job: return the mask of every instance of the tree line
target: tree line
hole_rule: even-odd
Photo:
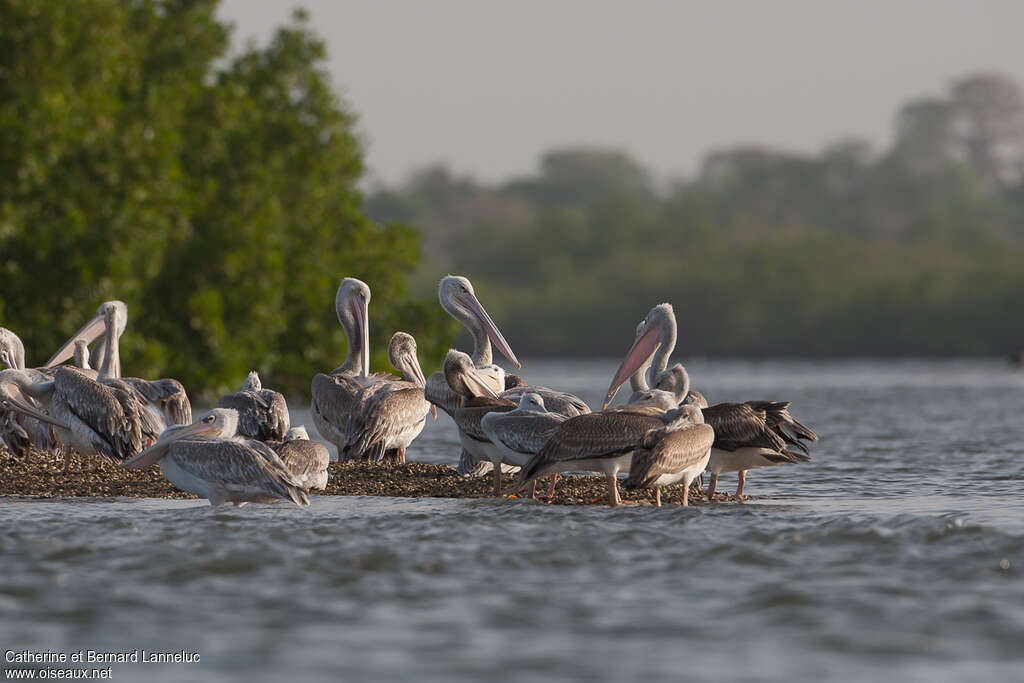
[[[558,148],[544,154],[535,174],[490,185],[437,166],[417,171],[398,187],[379,187],[367,197],[366,209],[375,220],[411,223],[423,230],[423,250],[433,268],[473,274],[495,318],[514,332],[519,352],[618,354],[628,345],[634,325],[652,304],[672,301],[681,322],[680,351],[686,354],[780,356],[1003,354],[1024,345],[1024,323],[1013,311],[1024,286],[1024,103],[1018,84],[1000,74],[972,74],[955,80],[944,95],[911,100],[896,113],[892,144],[878,151],[862,139],[840,139],[809,156],[753,145],[711,151],[696,176],[662,187],[641,164],[620,149]]]

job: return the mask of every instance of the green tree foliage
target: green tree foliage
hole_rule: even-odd
[[[440,266],[472,276],[517,352],[620,354],[628,347],[636,323],[656,302],[672,301],[681,322],[680,350],[700,354],[791,355],[995,354],[1012,351],[1024,345],[1024,323],[1012,303],[1024,287],[1024,110],[1018,87],[1003,77],[981,74],[955,81],[947,96],[912,101],[899,112],[893,146],[880,154],[858,139],[839,140],[813,156],[749,146],[712,151],[696,178],[658,190],[643,167],[620,152],[596,149],[561,149],[544,154],[537,174],[498,185],[484,185],[437,168],[415,175],[404,187],[383,189],[367,200],[371,216],[399,218],[424,228],[426,249],[437,256]]]
[[[354,116],[333,92],[323,65],[326,50],[300,10],[266,47],[249,46],[228,59],[229,28],[215,18],[216,0],[56,1],[0,0],[0,323],[22,335],[32,362],[40,362],[105,299],[122,299],[129,304],[129,326],[122,343],[125,371],[138,376],[177,376],[192,390],[215,392],[240,383],[248,369],[259,368],[269,385],[302,394],[314,373],[336,367],[344,356],[346,343],[334,313],[334,294],[341,277],[358,276],[372,286],[371,329],[376,366],[385,363],[383,350],[390,333],[401,327],[417,336],[423,359],[438,359],[453,331],[435,301],[410,301],[403,274],[419,264],[418,232],[400,223],[376,224],[365,218],[356,184],[363,170],[360,146],[353,134]]]

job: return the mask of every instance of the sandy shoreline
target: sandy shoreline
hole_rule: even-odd
[[[52,454],[34,451],[25,461],[15,458],[7,448],[0,448],[0,495],[38,497],[133,497],[190,499],[196,496],[177,490],[165,479],[157,466],[142,470],[129,470],[95,456],[84,457],[73,453],[68,462]],[[468,478],[459,476],[454,467],[413,462],[400,465],[358,462],[339,463],[331,462],[327,490],[313,492],[320,495],[408,497],[483,498],[490,497],[492,477]],[[560,476],[552,504],[603,504],[606,499],[606,488],[603,476]],[[653,503],[654,490],[627,491],[620,485],[622,499]],[[662,491],[663,504],[678,504],[681,494],[681,486],[670,486]],[[694,484],[689,495],[691,504],[707,503],[707,499]],[[506,475],[502,484],[508,488],[514,478]],[[537,491],[546,491],[548,480],[543,479]],[[729,495],[715,494],[716,501],[729,500]]]

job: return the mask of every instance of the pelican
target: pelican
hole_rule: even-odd
[[[460,474],[465,464],[467,471],[476,471],[478,462],[499,463],[498,470],[494,474],[495,495],[500,495],[500,483],[502,452],[490,439],[481,426],[481,419],[490,412],[506,412],[516,408],[518,404],[508,399],[499,397],[485,378],[478,375],[471,357],[462,352],[450,349],[441,368],[447,383],[460,398],[461,405],[455,412],[453,418],[458,428],[462,451],[460,463]]]
[[[4,368],[9,369],[21,370],[25,369],[25,352],[23,344],[19,337],[9,329],[0,327],[0,369]]]
[[[74,448],[82,454],[98,454],[116,462],[121,462],[138,453],[156,438],[160,430],[130,392],[95,381],[78,368],[58,367],[51,378],[29,370],[0,370],[0,393],[6,397],[6,407],[57,426],[57,437],[62,444]],[[17,399],[18,392],[37,401],[46,408],[46,414]]]
[[[633,456],[629,475],[623,483],[627,490],[655,486],[656,506],[661,507],[661,487],[679,482],[683,483],[682,506],[688,506],[688,492],[690,485],[704,470],[708,463],[715,436],[713,428],[705,423],[700,409],[692,405],[683,405],[673,411],[678,415],[663,428],[648,433]]]
[[[652,308],[637,327],[635,340],[613,378],[604,402],[605,409],[610,404],[619,387],[630,377],[634,392],[630,399],[631,403],[639,400],[652,401],[667,408],[675,407],[683,401],[689,388],[689,378],[682,365],[677,363],[671,368],[667,368],[668,360],[675,346],[677,334],[676,320],[671,304],[663,303]],[[650,373],[655,384],[672,382],[672,391],[665,391],[659,387],[653,390],[649,388],[645,375]],[[650,369],[645,373],[644,368],[649,364]]]
[[[228,502],[240,506],[248,502],[272,502],[279,499],[289,501],[301,507],[308,506],[309,500],[296,478],[282,462],[276,453],[262,442],[236,436],[239,414],[231,408],[218,408],[207,412],[191,425],[171,426],[162,433],[156,443],[124,462],[125,468],[140,469],[159,463],[164,476],[177,488],[208,499],[212,507]]]
[[[715,441],[706,470],[711,473],[708,494],[710,500],[716,491],[718,477],[721,473],[738,472],[736,497],[742,501],[746,470],[791,463],[810,461],[808,449],[800,440],[817,441],[816,434],[793,417],[788,411],[789,402],[765,401],[751,401],[744,403],[724,403],[709,407],[705,398],[698,392],[692,391],[687,400],[702,410],[705,422],[715,429]],[[798,447],[798,451],[790,450],[787,445]]]
[[[605,475],[608,487],[608,504],[613,507],[621,503],[617,487],[617,473],[629,471],[634,451],[643,441],[648,432],[663,427],[667,422],[665,412],[655,406],[627,406],[595,413],[589,413],[569,418],[558,427],[539,452],[522,468],[517,485],[520,490],[535,479],[550,473],[583,470],[598,472]]]
[[[166,426],[191,423],[191,407],[186,391],[178,380],[167,378],[150,381],[133,377],[122,378],[119,351],[119,342],[127,323],[127,305],[120,301],[109,301],[102,304],[92,318],[88,321],[50,358],[45,367],[53,368],[72,357],[83,342],[87,345],[102,336],[91,362],[98,363],[98,372],[94,375],[92,370],[83,371],[86,377],[94,376],[100,383],[132,394],[142,409],[146,411],[149,420],[155,423],[157,436]]]
[[[264,441],[282,441],[290,427],[289,411],[284,396],[275,391],[263,388],[258,373],[251,371],[239,392],[221,396],[218,407],[235,409],[239,416],[238,435]]]
[[[342,459],[361,458],[375,460],[386,459],[404,464],[406,449],[423,430],[428,412],[433,412],[436,418],[436,408],[424,398],[425,381],[417,356],[416,340],[409,334],[400,331],[394,333],[388,345],[389,362],[402,373],[403,379],[380,373],[375,376],[378,381],[364,389],[360,397],[358,409],[351,417],[349,442],[341,452]]]
[[[501,495],[500,476],[502,462],[521,467],[525,465],[531,457],[537,454],[557,428],[568,418],[563,415],[547,411],[543,397],[538,393],[526,392],[522,397],[517,408],[507,412],[488,412],[480,418],[480,428],[496,448],[491,452],[493,457],[495,453],[501,455],[499,460],[492,460],[494,475],[494,495]],[[531,484],[530,498],[534,498],[536,479]],[[556,473],[552,479],[549,497],[553,494]]]
[[[354,278],[345,278],[339,287],[336,297],[336,313],[348,339],[348,355],[344,364],[328,374],[317,374],[312,381],[312,410],[314,422],[322,436],[336,445],[341,459],[390,457],[403,462],[406,448],[422,429],[429,406],[424,398],[423,377],[416,355],[415,341],[406,333],[396,333],[389,343],[389,356],[393,365],[401,371],[407,379],[403,381],[385,373],[369,374],[368,324],[368,308],[371,297],[370,288],[363,282]]]
[[[325,490],[328,480],[328,469],[331,453],[319,442],[310,440],[305,426],[298,426],[289,429],[283,442],[269,442],[284,464],[294,476],[301,488],[307,491],[314,489]]]
[[[472,362],[480,379],[487,383],[495,394],[506,390],[506,377],[503,369],[493,363],[492,341],[502,355],[518,368],[522,367],[504,337],[475,295],[472,284],[466,277],[449,275],[441,279],[439,286],[439,300],[442,307],[469,331],[473,339]],[[443,370],[430,374],[426,382],[425,394],[427,399],[453,417],[460,404],[460,396],[447,384]]]
[[[0,412],[0,441],[10,449],[15,456],[23,459],[28,456],[30,448],[46,451],[55,450],[59,445],[52,424],[29,416],[22,412],[4,408]],[[0,369],[25,370],[25,354],[24,347],[19,337],[13,331],[0,327]],[[9,385],[6,392],[14,394],[14,399],[38,412],[43,412],[34,401],[20,393],[20,391]],[[6,399],[6,394],[0,391],[0,400]]]

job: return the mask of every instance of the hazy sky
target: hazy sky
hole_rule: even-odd
[[[881,146],[887,142],[895,109],[910,96],[941,93],[953,77],[975,70],[1001,70],[1024,84],[1024,0],[510,0],[304,0],[315,28],[328,42],[331,72],[344,97],[359,115],[370,168],[377,179],[396,182],[414,168],[437,161],[490,180],[533,170],[540,152],[553,146],[579,143],[615,146],[626,150],[662,176],[692,173],[709,148],[748,141],[810,152],[838,136],[860,135]],[[223,0],[221,15],[236,24],[236,41],[251,36],[264,41],[297,3],[266,0]]]

